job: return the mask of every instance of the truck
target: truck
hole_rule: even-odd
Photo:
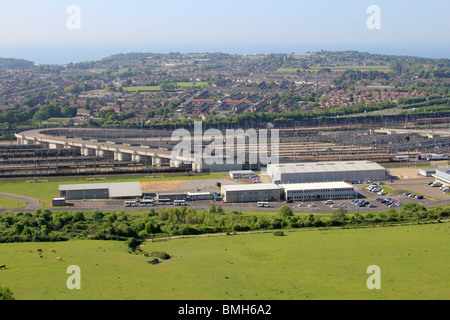
[[[443,154],[431,154],[427,156],[427,161],[438,160],[444,160],[448,158]]]

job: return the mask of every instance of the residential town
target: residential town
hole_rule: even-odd
[[[125,123],[151,124],[182,123],[198,120],[217,122],[251,114],[294,115],[314,112],[318,115],[342,108],[350,108],[350,113],[372,112],[389,109],[395,112],[411,111],[412,107],[426,107],[422,102],[439,97],[443,99],[431,105],[445,105],[450,83],[450,67],[446,59],[430,59],[376,55],[351,51],[345,52],[320,52],[301,54],[232,55],[219,53],[201,54],[136,54],[119,54],[97,61],[60,65],[39,65],[26,61],[4,58],[0,62],[0,111],[4,118],[2,126],[7,129],[27,122],[31,127],[42,125],[66,125],[115,126]]]

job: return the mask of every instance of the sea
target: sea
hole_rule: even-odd
[[[0,46],[0,57],[22,59],[32,61],[40,65],[61,65],[65,64],[100,60],[115,54],[137,53],[168,53],[172,52],[187,53],[206,53],[219,52],[231,54],[282,54],[317,52],[322,50],[329,51],[346,51],[350,50],[375,54],[402,56],[409,56],[439,59],[443,58],[450,59],[450,44],[432,45],[396,45],[388,44],[384,45],[350,44],[327,44],[323,43],[315,44],[259,44],[255,45],[247,44],[175,44],[104,45],[59,46],[55,45],[47,46],[42,45],[24,46]]]

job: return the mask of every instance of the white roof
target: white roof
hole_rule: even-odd
[[[255,172],[251,170],[236,170],[234,171],[230,171],[230,173],[244,174],[253,173]]]
[[[281,189],[280,185],[274,184],[240,184],[238,185],[224,185],[223,184],[222,189],[226,191],[251,191],[268,190],[272,190]]]
[[[316,183],[308,183],[288,184],[284,184],[280,186],[286,191],[297,190],[315,190],[330,189],[353,188],[352,186],[347,183],[343,182],[320,182]]]
[[[281,173],[297,173],[320,172],[327,172],[350,171],[357,171],[380,170],[387,170],[375,162],[367,161],[349,161],[347,162],[330,162],[308,163],[277,164],[269,165],[267,166],[272,166]]]
[[[210,195],[210,193],[208,192],[202,192],[194,193],[188,192],[187,195],[192,196],[199,196]]]
[[[81,184],[59,185],[59,191],[69,191],[90,190],[109,189],[109,195],[111,198],[124,197],[129,197],[142,196],[142,191],[140,182],[124,182],[120,183],[101,183]]]

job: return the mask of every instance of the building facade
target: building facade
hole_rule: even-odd
[[[281,187],[275,184],[254,184],[250,185],[222,185],[221,190],[221,195],[224,202],[247,202],[270,201],[278,201],[282,199],[282,191]]]
[[[285,200],[290,201],[316,201],[323,200],[346,199],[351,199],[356,198],[357,194],[352,186],[344,182],[327,182],[323,183],[314,183],[292,184],[288,184],[280,186],[283,188]]]
[[[273,183],[282,184],[300,183],[323,182],[346,181],[346,182],[357,181],[381,181],[387,179],[387,170],[378,164],[370,161],[356,161],[352,162],[330,162],[308,163],[278,164],[269,164],[267,167],[267,175],[271,178]]]

